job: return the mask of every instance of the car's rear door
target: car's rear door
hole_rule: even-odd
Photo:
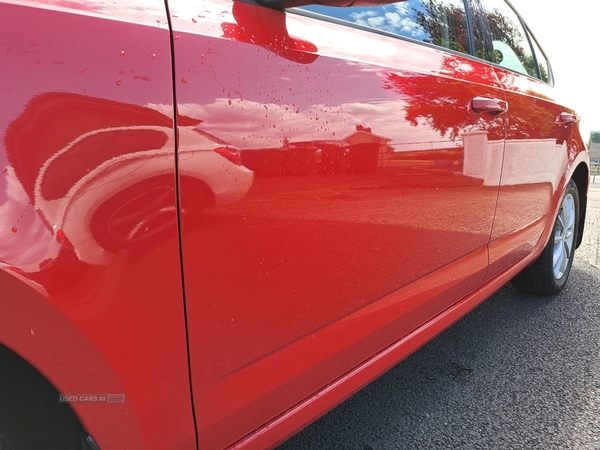
[[[537,243],[545,227],[554,222],[555,207],[562,196],[566,181],[567,166],[570,158],[571,128],[578,120],[574,112],[556,103],[551,70],[546,57],[531,34],[527,32],[520,18],[505,0],[481,0],[481,16],[488,31],[487,58],[496,64],[495,70],[505,89],[509,108],[507,115],[508,125],[497,211],[490,246],[490,267],[487,278],[492,278],[529,254]],[[580,149],[572,149],[571,160]]]
[[[469,56],[473,46],[463,1],[412,1],[366,9],[321,9],[322,13],[342,17],[346,23],[307,11],[280,12],[248,3],[214,0],[193,2],[170,0],[175,60],[175,82],[179,116],[179,164],[182,222],[182,245],[194,400],[201,447],[216,448],[234,443],[365,361],[483,284],[488,260],[487,249],[494,216],[504,139],[504,96],[492,67]],[[196,127],[180,122],[191,118],[203,122]]]

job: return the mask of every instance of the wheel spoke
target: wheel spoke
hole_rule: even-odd
[[[567,200],[567,215],[566,228],[570,229],[574,229],[575,223],[575,211],[574,206],[573,199],[570,195]]]
[[[566,227],[564,213],[565,215],[565,208],[563,207],[561,207],[561,209],[557,219],[558,219],[558,221],[557,225],[559,225],[560,232],[562,233],[562,232]]]

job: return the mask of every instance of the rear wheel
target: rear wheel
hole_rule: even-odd
[[[534,263],[528,267],[513,279],[513,284],[522,291],[543,295],[554,295],[561,291],[567,281],[572,265],[575,247],[577,241],[579,210],[579,199],[578,190],[575,182],[571,180],[568,185],[562,200],[560,209],[555,222],[553,232],[547,244],[542,253]]]

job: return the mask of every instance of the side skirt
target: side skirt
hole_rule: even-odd
[[[487,283],[479,289],[453,305],[425,324],[415,330],[323,389],[230,447],[230,449],[258,449],[273,448],[298,432],[374,380],[424,345],[468,313],[498,290],[534,260],[539,253],[539,243],[534,252],[514,266]]]

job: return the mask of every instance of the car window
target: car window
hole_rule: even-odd
[[[538,74],[533,54],[526,34],[517,15],[511,7],[503,0],[481,0],[483,11],[492,40],[493,51],[488,54],[486,59],[508,69],[527,75],[538,78]]]
[[[486,54],[492,52],[486,48],[486,32],[487,28],[483,26],[484,24],[479,20],[472,20],[472,28],[473,40],[475,51],[472,53],[479,58],[484,59],[488,59]],[[468,0],[471,17],[475,18],[484,16],[481,6],[478,2],[472,0]]]
[[[551,74],[549,64],[547,59],[543,52],[537,43],[530,34],[531,39],[530,39],[536,58],[539,70],[540,79],[547,83],[551,83]]]
[[[471,53],[467,18],[465,7],[463,0],[408,0],[401,2],[383,5],[361,7],[341,8],[313,5],[302,7],[302,9],[349,22],[361,26],[412,39],[469,54]]]

